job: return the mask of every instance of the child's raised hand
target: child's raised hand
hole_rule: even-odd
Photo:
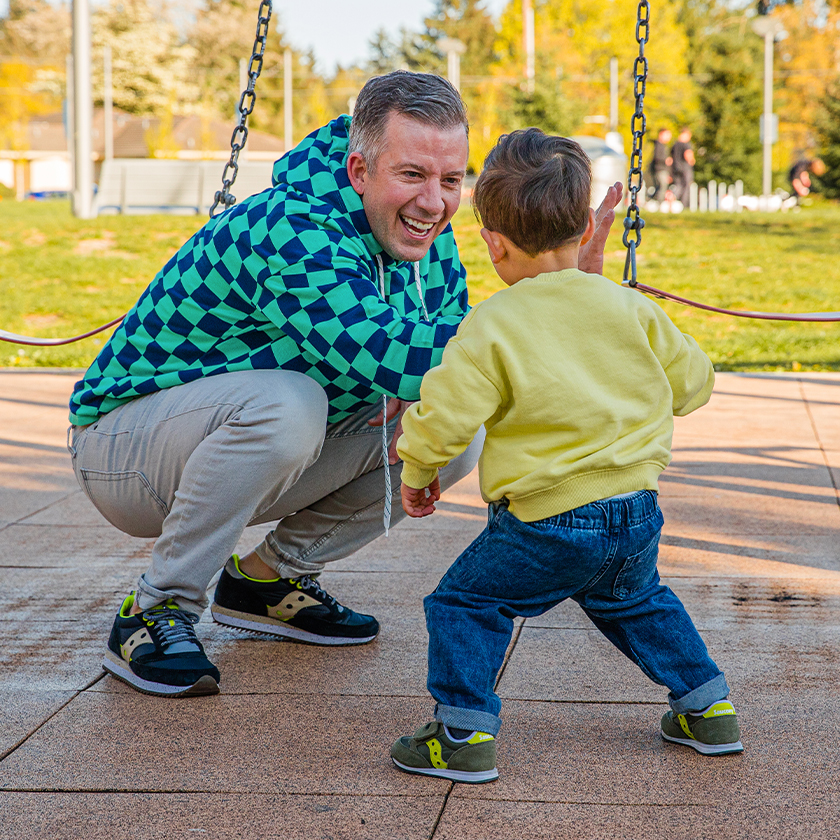
[[[401,484],[401,497],[403,509],[411,517],[418,518],[430,515],[435,512],[434,502],[439,501],[441,493],[439,480],[437,476],[426,488],[417,489],[409,487],[404,483]]]

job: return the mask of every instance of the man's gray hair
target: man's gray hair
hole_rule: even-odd
[[[460,95],[450,82],[436,75],[398,70],[383,76],[371,78],[360,91],[354,109],[349,135],[349,153],[359,152],[370,169],[374,169],[384,147],[385,127],[390,113],[397,113],[446,131],[462,125],[467,135],[469,128],[465,107]]]

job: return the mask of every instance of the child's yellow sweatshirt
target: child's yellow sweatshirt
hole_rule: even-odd
[[[511,512],[522,521],[537,521],[603,498],[644,489],[658,491],[658,476],[670,461],[674,415],[685,415],[709,401],[715,377],[711,363],[692,337],[682,334],[658,305],[637,291],[619,286],[601,276],[570,269],[523,280],[474,307],[445,348],[441,364],[423,376],[420,400],[405,413],[398,451],[404,462],[402,480],[412,488],[426,487],[439,469],[462,452],[484,423],[487,434],[479,465],[481,494],[487,502],[508,498]]]

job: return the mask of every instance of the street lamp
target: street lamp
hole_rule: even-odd
[[[778,128],[778,118],[773,113],[773,45],[776,40],[782,40],[787,34],[781,21],[770,16],[762,15],[752,20],[752,28],[755,33],[763,37],[765,41],[764,80],[764,112],[761,119],[761,137],[763,145],[763,176],[762,195],[770,196],[772,184],[772,145],[777,140]]]
[[[447,56],[447,77],[455,89],[460,91],[460,56],[466,52],[466,45],[457,39],[445,37],[437,40],[437,46],[440,51]]]

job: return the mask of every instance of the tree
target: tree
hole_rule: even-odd
[[[830,198],[840,198],[840,76],[833,81],[827,90],[822,100],[822,108],[815,125],[816,132],[820,146],[819,151],[820,156],[826,165],[826,172],[817,179],[822,192]]]
[[[161,8],[148,0],[111,0],[108,4],[97,9],[93,15],[93,43],[94,53],[93,70],[94,96],[100,103],[103,98],[103,74],[102,47],[109,45],[112,51],[113,104],[127,112],[141,116],[163,116],[171,109],[185,110],[198,99],[194,78],[195,49],[182,41],[173,23],[161,14]]]

